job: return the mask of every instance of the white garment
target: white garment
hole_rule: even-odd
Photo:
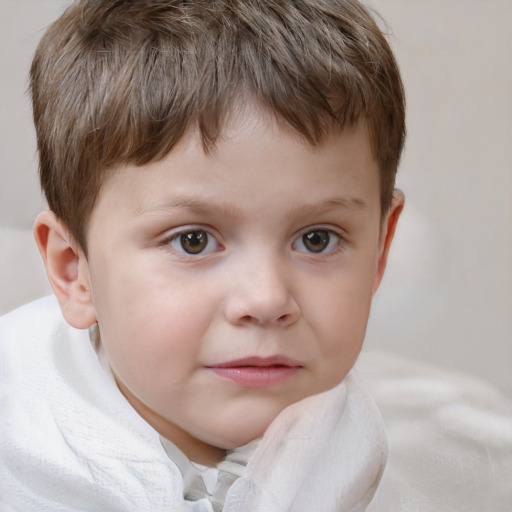
[[[177,466],[170,460],[162,446],[158,433],[135,412],[121,394],[111,376],[103,370],[86,332],[74,329],[65,323],[54,298],[50,297],[25,306],[0,319],[0,511],[5,512],[177,512],[182,511],[213,512],[208,498],[191,501],[184,500],[182,476]],[[224,512],[323,512],[364,511],[380,479],[386,456],[386,443],[382,420],[370,395],[352,371],[339,386],[325,393],[310,397],[285,409],[270,426],[247,465],[245,475],[237,479],[227,493]]]

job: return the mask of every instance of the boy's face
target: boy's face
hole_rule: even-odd
[[[139,168],[128,166],[115,173],[104,183],[88,227],[88,259],[81,258],[80,269],[87,277],[105,351],[122,392],[140,414],[163,435],[176,443],[192,459],[206,464],[221,456],[220,448],[233,448],[261,435],[283,408],[305,397],[327,390],[340,382],[354,364],[363,342],[372,297],[384,269],[385,257],[396,215],[380,224],[379,173],[364,124],[330,137],[321,147],[313,148],[253,109],[231,122],[212,154],[205,155],[197,132],[188,134],[165,160]]]

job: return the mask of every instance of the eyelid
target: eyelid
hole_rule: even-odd
[[[196,258],[208,255],[214,252],[217,252],[224,249],[223,244],[219,242],[220,236],[207,226],[197,225],[188,225],[184,226],[181,226],[167,232],[160,243],[161,246],[166,246],[172,249],[177,254],[183,257],[189,257]],[[209,238],[213,239],[216,245],[215,248],[206,251],[202,251],[196,254],[187,252],[173,247],[172,243],[180,239],[178,238],[186,233],[201,232],[206,233]]]
[[[309,255],[318,256],[328,256],[336,253],[344,246],[346,239],[341,228],[336,228],[331,225],[324,225],[321,224],[317,225],[312,225],[302,229],[296,235],[292,244],[292,249],[297,249],[297,244],[302,243],[302,239],[306,234],[317,231],[324,231],[337,238],[338,240],[336,247],[328,251],[323,251],[315,252],[306,250],[300,250],[298,251]]]

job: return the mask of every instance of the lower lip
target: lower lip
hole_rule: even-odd
[[[274,386],[282,383],[298,373],[301,367],[283,366],[275,365],[277,366],[260,366],[222,367],[211,367],[210,369],[217,375],[225,379],[230,380],[242,387],[251,388],[260,388]]]

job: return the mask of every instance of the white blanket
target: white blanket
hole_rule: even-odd
[[[367,512],[512,512],[512,401],[490,385],[475,377],[388,354],[375,353],[362,354],[356,366],[363,375],[382,413],[389,439],[389,458],[381,483]]]
[[[211,512],[212,508],[207,498],[192,502],[184,501],[182,478],[178,468],[165,453],[158,435],[130,406],[116,387],[111,376],[103,370],[85,332],[73,329],[64,322],[54,298],[45,298],[15,311],[0,320],[0,510],[22,512],[64,511],[69,512],[139,512],[178,511]],[[286,409],[271,425],[249,461],[245,476],[240,477],[228,491],[223,512],[355,512],[365,510],[379,481],[386,458],[386,441],[381,417],[371,397],[354,373],[350,373],[341,385],[331,391],[308,398]]]

